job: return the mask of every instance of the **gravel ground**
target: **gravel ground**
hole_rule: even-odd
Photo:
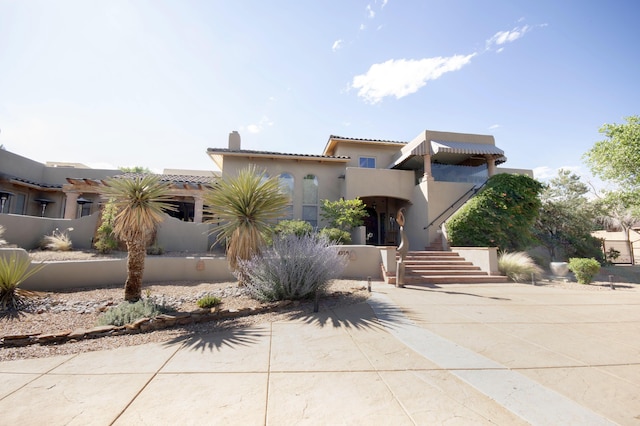
[[[85,329],[93,327],[102,312],[122,302],[124,294],[123,286],[109,288],[91,289],[78,289],[67,292],[44,293],[38,298],[31,301],[26,309],[15,315],[0,314],[0,336],[19,334],[35,334],[59,332],[67,330]],[[302,302],[278,311],[230,320],[221,320],[145,333],[107,337],[55,345],[36,345],[14,348],[0,348],[0,361],[42,357],[116,348],[153,342],[164,342],[195,334],[216,331],[232,327],[244,327],[257,323],[281,320],[295,316],[312,314],[312,302]],[[212,294],[222,299],[222,308],[258,307],[260,303],[247,296],[246,292],[234,282],[216,283],[182,282],[145,284],[143,295],[184,312],[195,310],[197,300],[205,294]],[[327,294],[320,302],[320,311],[364,301],[368,296],[365,281],[349,280],[335,280],[329,288]],[[53,261],[94,259],[102,257],[124,257],[127,253],[117,253],[107,256],[91,251],[53,252],[44,251],[34,251],[29,254],[35,261]],[[570,290],[611,291],[607,276],[601,275],[590,285],[583,285],[567,280],[540,280],[536,285],[557,287]],[[640,285],[621,281],[615,278],[617,289],[628,291],[640,291]],[[184,253],[168,253],[163,256],[184,256]],[[211,256],[210,252],[190,255]]]
[[[122,302],[124,295],[123,285],[118,287],[77,289],[67,292],[44,292],[37,298],[30,300],[27,307],[14,315],[0,314],[0,336],[23,334],[38,334],[90,328],[94,326],[102,312]],[[116,348],[153,342],[164,342],[194,334],[211,332],[232,327],[244,327],[257,323],[279,320],[295,316],[312,314],[313,302],[300,302],[278,311],[234,319],[213,321],[146,333],[106,337],[54,345],[34,345],[12,348],[0,348],[0,361],[42,357]],[[143,288],[143,297],[149,297],[162,304],[168,305],[183,313],[197,309],[196,301],[207,293],[222,298],[221,308],[259,307],[260,303],[249,297],[244,289],[238,286],[236,282],[211,283],[203,282],[170,282],[146,284]],[[320,301],[320,311],[345,305],[362,302],[368,297],[366,282],[354,280],[336,280],[331,283],[326,294]],[[53,252],[47,251],[32,251],[29,256],[36,261],[61,261],[94,259],[104,257],[125,257],[127,253],[117,253],[107,256],[91,251]],[[163,256],[184,256],[184,253],[168,253]],[[211,256],[210,252],[190,255]]]

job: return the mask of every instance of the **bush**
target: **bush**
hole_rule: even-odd
[[[257,256],[249,260],[240,261],[238,271],[236,275],[240,281],[244,283],[252,297],[261,301],[269,301],[299,299],[309,298],[324,290],[331,280],[336,278],[340,275],[346,264],[343,256],[339,255],[337,249],[329,247],[329,241],[325,238],[316,236],[300,237],[290,235],[285,237],[275,239],[272,247],[261,256]]]
[[[511,280],[515,282],[519,282],[531,279],[532,273],[536,279],[541,278],[543,271],[541,267],[535,263],[533,259],[525,252],[503,252],[498,259],[498,267],[500,272],[505,275]]]
[[[171,309],[163,305],[158,305],[150,299],[142,299],[135,302],[124,302],[107,311],[98,318],[98,325],[109,325],[120,326],[131,323],[142,318],[151,318],[164,313],[171,312]]]
[[[113,230],[117,208],[115,204],[110,201],[105,206],[102,212],[101,218],[102,222],[96,233],[96,241],[94,245],[97,250],[101,253],[107,254],[118,248],[118,242]]]
[[[320,236],[325,238],[333,244],[351,244],[351,236],[349,232],[336,228],[324,228],[319,232]]]
[[[265,236],[265,241],[266,245],[272,245],[273,241],[273,238],[277,236],[282,237],[290,235],[294,235],[299,237],[308,236],[313,233],[313,226],[308,222],[301,220],[281,220],[273,229],[273,234],[269,234]]]
[[[149,255],[163,255],[164,253],[164,248],[161,246],[155,245],[153,245],[146,248],[146,254]]]
[[[42,269],[44,265],[31,266],[31,259],[27,256],[18,256],[15,252],[11,252],[9,256],[4,256],[0,255],[0,311],[11,309],[19,310],[25,303],[25,299],[35,296],[38,293],[18,288],[18,286],[28,278]]]
[[[569,269],[573,272],[576,277],[577,281],[581,284],[590,284],[595,276],[600,270],[600,263],[596,260],[592,258],[569,258]]]
[[[72,248],[72,242],[68,234],[69,231],[73,231],[73,228],[69,228],[64,231],[60,231],[57,227],[52,233],[52,235],[48,235],[44,236],[41,245],[42,250],[63,251],[70,251]]]
[[[208,309],[213,307],[216,306],[221,303],[221,299],[218,297],[211,295],[206,295],[198,299],[196,303],[198,307],[204,309]]]

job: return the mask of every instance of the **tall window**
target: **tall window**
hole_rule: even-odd
[[[284,194],[288,196],[289,202],[286,209],[286,213],[283,219],[288,220],[293,220],[293,202],[294,182],[294,178],[292,174],[286,173],[282,173],[279,177],[281,187]]]
[[[309,174],[304,177],[303,182],[303,197],[302,216],[302,220],[306,221],[311,224],[315,228],[318,224],[318,180],[315,175]]]
[[[359,160],[359,167],[364,168],[376,168],[376,161],[375,157],[360,157]]]

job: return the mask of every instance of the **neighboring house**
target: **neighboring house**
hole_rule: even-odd
[[[4,150],[0,150],[0,213],[71,219],[87,216],[98,211],[103,200],[100,199],[99,190],[103,180],[113,176],[132,176],[119,170],[103,169],[92,169],[77,163],[51,163],[43,164]],[[171,182],[171,193],[178,211],[169,214],[184,221],[202,222],[202,196],[205,187],[213,182],[218,174],[211,171],[177,170],[167,170],[167,173],[160,175],[162,180]]]
[[[222,176],[233,175],[251,163],[264,170],[270,176],[278,176],[291,197],[287,218],[304,220],[319,228],[327,225],[320,217],[321,199],[329,200],[361,198],[366,205],[369,216],[366,220],[366,241],[359,241],[356,237],[353,242],[380,245],[394,245],[398,243],[395,218],[399,208],[406,207],[406,228],[411,250],[422,250],[439,239],[441,225],[457,207],[473,195],[474,189],[480,186],[495,173],[521,173],[533,176],[530,170],[501,169],[495,166],[506,161],[503,151],[495,145],[494,136],[431,131],[425,130],[410,142],[351,138],[330,135],[323,153],[318,155],[283,153],[242,149],[240,135],[236,132],[230,133],[228,148],[210,148],[206,151],[222,172]]]
[[[640,261],[640,233],[638,229],[630,229],[628,239],[624,231],[613,231],[601,230],[592,232],[591,235],[601,240],[603,251],[606,257],[611,248],[619,253],[618,257],[615,259],[611,259],[612,263],[619,264],[630,264],[632,257],[637,265]]]

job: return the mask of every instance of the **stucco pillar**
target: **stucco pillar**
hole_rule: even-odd
[[[203,200],[202,196],[194,196],[194,223],[202,223],[203,219]]]
[[[429,154],[425,154],[424,156],[423,154],[424,171],[423,180],[428,180],[433,181],[434,179],[432,175],[431,162],[431,155]]]
[[[76,219],[77,213],[77,200],[81,194],[74,192],[65,192],[66,197],[64,219]]]
[[[496,168],[495,162],[495,159],[496,158],[487,156],[487,161],[488,177],[494,176]]]

